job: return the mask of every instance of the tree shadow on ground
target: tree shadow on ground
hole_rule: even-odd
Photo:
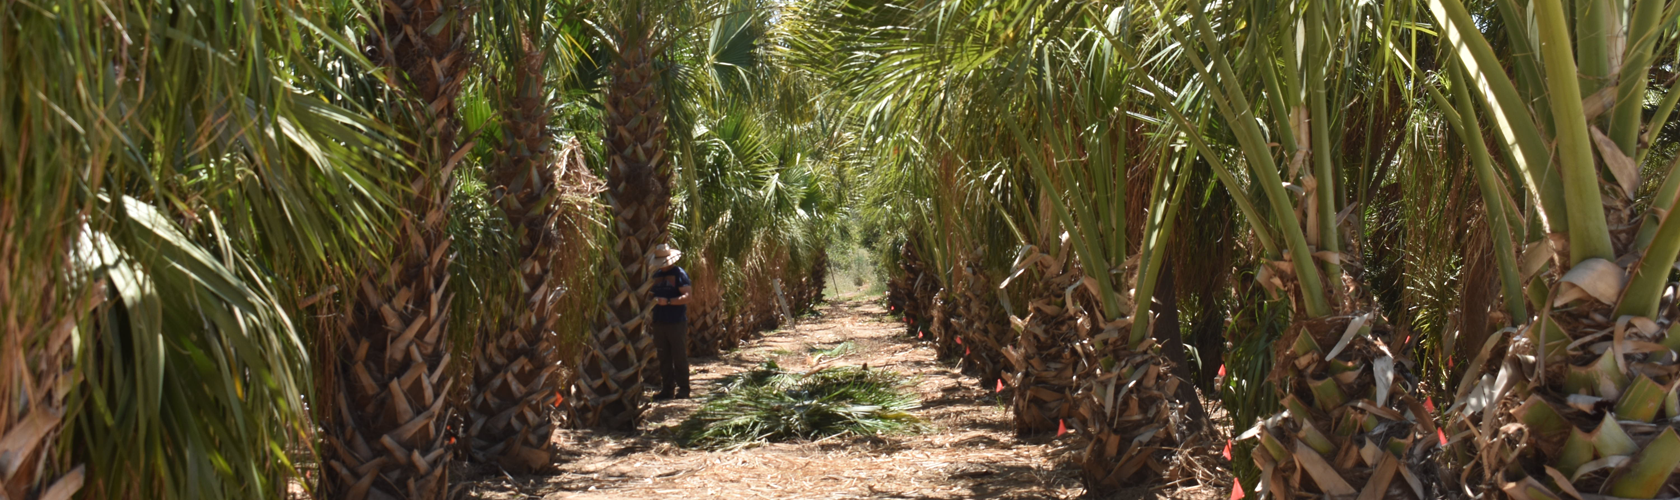
[[[1041,467],[1015,464],[1006,465],[994,464],[966,464],[955,469],[949,477],[952,482],[965,486],[972,494],[966,498],[992,500],[1021,500],[1042,498],[1041,486],[1059,486],[1064,488],[1077,486],[1077,466],[1067,460]]]
[[[1016,500],[1074,497],[1082,491],[1068,438],[1049,435],[1017,437],[1006,410],[1013,392],[995,393],[979,386],[971,374],[957,374],[952,364],[932,359],[930,345],[905,338],[897,326],[879,321],[880,307],[861,304],[828,304],[821,321],[748,340],[739,348],[713,356],[692,359],[695,400],[656,402],[647,411],[645,430],[633,433],[578,430],[562,431],[555,436],[562,445],[553,470],[527,475],[511,474],[493,465],[475,464],[457,478],[471,480],[466,497],[499,500],[537,498],[613,498],[618,499],[693,498],[681,488],[697,486],[761,486],[785,479],[784,486],[821,484],[823,474],[847,476],[847,466],[895,462],[899,468],[879,468],[885,474],[863,478],[866,490],[848,478],[846,494],[867,498],[933,500],[961,498]],[[848,340],[855,342],[857,354],[821,359],[819,365],[860,365],[893,370],[913,377],[925,400],[917,411],[935,425],[919,436],[862,436],[773,445],[745,452],[709,452],[679,448],[680,422],[691,414],[724,376],[756,368],[766,359],[776,359],[792,370],[812,363],[807,347],[830,348]],[[1159,500],[1160,495],[1139,490],[1102,496],[1080,496],[1085,500]],[[842,490],[826,491],[819,487],[803,495],[786,489],[772,498],[828,498]],[[749,498],[726,490],[705,500]],[[755,474],[759,482],[740,482],[741,473]],[[1024,462],[1025,456],[1060,458]]]

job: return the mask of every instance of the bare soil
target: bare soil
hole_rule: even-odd
[[[1006,391],[1001,398],[961,372],[959,367],[939,362],[931,345],[904,337],[902,326],[889,322],[884,309],[874,303],[853,301],[826,305],[794,329],[771,332],[717,358],[691,359],[695,399],[653,403],[640,434],[607,433],[585,430],[561,430],[555,436],[563,451],[555,470],[546,475],[516,476],[491,468],[474,470],[479,479],[465,482],[465,497],[487,499],[687,499],[703,500],[770,499],[1086,499],[1073,459],[1083,445],[1076,434],[1021,438],[1014,435]],[[680,448],[676,443],[676,428],[699,404],[719,378],[751,369],[771,359],[792,372],[833,365],[860,365],[895,370],[911,378],[924,403],[915,413],[932,425],[921,434],[836,438],[809,442],[777,443],[735,451],[710,451]],[[1165,489],[1123,491],[1107,497],[1121,499],[1169,498],[1191,500],[1217,500],[1229,493],[1227,484],[1173,484]],[[832,358],[820,354],[850,341],[851,346]]]

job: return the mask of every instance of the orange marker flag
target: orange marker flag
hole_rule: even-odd
[[[1000,377],[997,382],[996,388],[996,392],[1000,393],[1004,390],[1005,386],[1003,381]]]
[[[1067,428],[1064,420],[1059,420],[1059,428],[1058,426],[1057,436],[1061,436],[1067,433]]]
[[[1426,410],[1432,414],[1436,411],[1436,408],[1432,401],[1431,397],[1426,396],[1426,400],[1422,403]]]
[[[1444,446],[1448,444],[1448,440],[1444,433],[1443,429],[1437,428],[1437,431],[1440,444]]]
[[[1228,439],[1227,444],[1224,448],[1222,455],[1226,460],[1232,460],[1232,441]]]
[[[563,400],[562,392],[556,390],[556,397],[553,404],[555,406],[560,406]]]
[[[1234,483],[1232,493],[1229,500],[1240,500],[1244,498],[1245,494],[1239,478],[1233,477]]]

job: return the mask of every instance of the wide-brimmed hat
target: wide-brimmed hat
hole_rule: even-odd
[[[684,253],[668,244],[659,244],[652,250],[650,259],[652,264],[657,268],[675,265]]]

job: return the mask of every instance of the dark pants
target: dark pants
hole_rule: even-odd
[[[686,322],[668,323],[650,323],[650,328],[658,355],[659,368],[662,378],[662,394],[670,394],[675,390],[684,395],[688,394],[690,389],[687,353]]]

